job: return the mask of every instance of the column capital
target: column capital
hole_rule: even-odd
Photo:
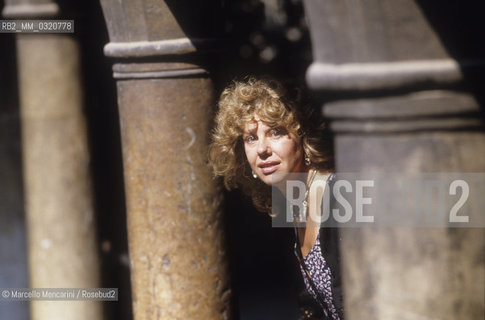
[[[44,18],[56,17],[60,14],[60,10],[58,5],[53,2],[46,3],[12,3],[5,5],[2,11],[2,17],[12,19],[17,18],[37,18],[46,17]]]

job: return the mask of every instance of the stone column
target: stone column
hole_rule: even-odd
[[[452,58],[415,1],[377,0],[373,1],[305,0],[305,8],[309,19],[315,61],[307,71],[307,81],[310,87],[331,97],[331,101],[323,106],[323,113],[332,120],[331,127],[335,135],[336,168],[340,172],[408,174],[430,172],[485,172],[485,137],[479,112],[482,107],[464,84],[468,71],[475,65],[483,65],[483,61],[456,60]],[[408,228],[396,226],[342,229],[343,278],[346,319],[482,319],[485,311],[484,283],[485,265],[483,254],[485,239],[483,228]],[[398,203],[403,200],[395,193],[391,201]],[[478,194],[484,194],[485,190],[477,190]]]
[[[51,34],[18,34],[16,39],[19,83],[24,186],[27,219],[30,286],[36,288],[100,287],[99,264],[95,236],[92,194],[89,167],[89,157],[85,119],[82,108],[84,96],[81,89],[80,61],[78,43],[71,35]],[[31,306],[31,318],[35,320],[51,319],[102,319],[101,302],[61,301],[32,301]],[[10,19],[22,19],[59,18],[59,8],[54,2],[18,1],[9,1],[3,11],[3,17]]]
[[[111,42],[104,47],[105,55],[115,58],[113,69],[117,85],[121,127],[124,173],[127,203],[128,231],[134,319],[228,319],[230,292],[226,268],[221,219],[221,192],[212,178],[207,159],[207,150],[214,104],[213,84],[201,62],[202,53],[213,47],[212,35],[216,20],[214,2],[184,1],[140,1],[120,2],[112,0],[101,0]]]

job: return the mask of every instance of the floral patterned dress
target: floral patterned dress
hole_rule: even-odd
[[[320,295],[324,299],[325,303],[323,303],[319,300],[318,296],[314,291],[303,266],[300,260],[300,267],[305,284],[308,291],[320,305],[322,307],[323,311],[328,318],[335,320],[340,320],[338,313],[333,303],[332,290],[332,278],[331,271],[322,254],[320,243],[320,232],[319,232],[315,243],[311,250],[303,259],[303,260],[314,284]],[[298,244],[295,242],[295,251]]]

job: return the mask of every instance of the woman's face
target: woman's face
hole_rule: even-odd
[[[291,173],[304,172],[308,171],[304,164],[303,158],[303,150],[301,138],[296,134],[288,132],[285,128],[274,128],[270,127],[256,116],[255,120],[247,123],[243,129],[243,137],[245,153],[248,161],[251,168],[263,182],[269,185],[281,181],[287,173]]]

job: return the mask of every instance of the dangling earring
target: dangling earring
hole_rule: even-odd
[[[253,178],[257,179],[259,177],[257,175],[253,170],[252,173]]]
[[[309,159],[308,155],[305,154],[304,161],[304,162],[306,166],[310,166],[311,162],[310,157]]]

